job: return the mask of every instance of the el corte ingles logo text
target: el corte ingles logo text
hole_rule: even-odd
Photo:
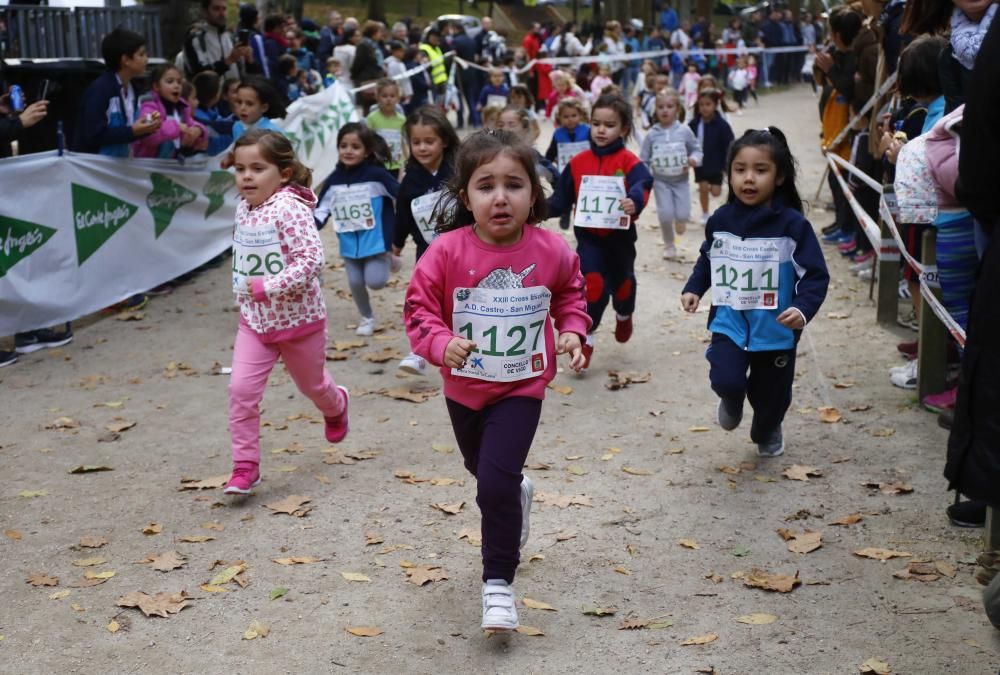
[[[153,190],[147,197],[146,201],[154,219],[156,238],[159,238],[171,223],[174,215],[178,209],[196,199],[196,193],[165,175],[153,172],[150,176]]]
[[[77,243],[78,263],[81,265],[112,237],[115,233],[131,219],[138,210],[137,206],[100,191],[73,183],[71,187],[75,234]]]
[[[47,242],[56,233],[55,229],[26,221],[0,216],[0,279],[16,264],[29,256]]]

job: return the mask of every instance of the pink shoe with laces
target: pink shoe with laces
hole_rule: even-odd
[[[249,494],[254,486],[260,485],[261,479],[258,464],[253,462],[235,462],[233,472],[231,477],[224,489],[224,494]]]
[[[344,405],[342,413],[335,417],[325,417],[325,436],[328,442],[335,444],[341,442],[347,435],[349,431],[349,416],[348,412],[349,404],[349,394],[347,389],[342,386],[337,386],[338,390],[343,393]]]
[[[957,398],[957,387],[939,393],[926,396],[922,401],[924,407],[931,412],[940,413],[945,410],[954,409]]]

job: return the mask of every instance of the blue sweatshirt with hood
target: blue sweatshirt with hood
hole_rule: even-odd
[[[703,296],[718,280],[719,270],[714,268],[711,258],[712,248],[720,248],[726,238],[734,238],[764,246],[775,252],[778,258],[778,288],[774,308],[740,310],[724,305],[712,305],[707,325],[710,331],[725,335],[746,351],[791,350],[796,344],[799,333],[778,323],[777,317],[788,308],[796,308],[808,322],[817,314],[825,298],[829,282],[829,275],[821,248],[811,225],[801,212],[784,206],[776,194],[770,205],[748,206],[737,200],[720,207],[709,219],[705,229],[706,237],[693,271],[682,292]]]
[[[383,166],[365,162],[349,168],[339,161],[334,171],[323,184],[314,215],[318,227],[323,227],[333,208],[333,199],[336,192],[333,188],[338,186],[363,187],[368,190],[375,227],[365,230],[337,233],[341,257],[359,259],[381,254],[391,250],[394,232],[394,203],[399,191],[399,183]]]

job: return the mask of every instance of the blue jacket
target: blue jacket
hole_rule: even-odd
[[[370,195],[375,226],[371,229],[337,234],[339,241],[341,257],[359,259],[381,254],[391,250],[395,223],[394,202],[399,192],[399,183],[384,167],[364,162],[358,166],[348,167],[339,162],[334,171],[323,184],[315,212],[317,227],[322,227],[332,211],[333,186],[368,187]]]
[[[130,145],[136,138],[125,114],[125,100],[122,94],[120,81],[114,71],[106,70],[86,88],[83,94],[83,101],[74,146],[75,151],[121,157],[130,157]],[[135,95],[131,115],[134,120],[138,113],[138,95]]]
[[[217,107],[205,108],[198,107],[193,112],[194,119],[205,125],[208,129],[209,143],[206,151],[208,155],[213,156],[220,154],[233,143],[233,129],[236,119],[232,116],[222,116]]]
[[[583,123],[579,123],[572,132],[565,128],[560,126],[555,128],[550,144],[545,154],[545,158],[555,163],[558,159],[558,144],[589,141],[590,137],[590,125]]]
[[[717,112],[712,120],[705,124],[700,116],[696,116],[689,124],[692,131],[702,144],[703,156],[701,168],[703,173],[709,174],[726,172],[726,159],[729,148],[735,138],[732,129],[727,121]],[[704,125],[703,137],[699,137],[699,125]]]
[[[800,212],[782,205],[776,196],[770,206],[749,207],[737,201],[722,205],[710,218],[705,228],[706,237],[693,271],[683,290],[701,296],[711,288],[718,270],[714,270],[710,256],[713,248],[723,245],[716,239],[735,238],[742,240],[765,240],[776,249],[779,260],[776,304],[773,309],[756,309],[740,310],[725,306],[712,306],[709,314],[708,327],[711,332],[724,334],[747,351],[764,351],[790,349],[797,343],[798,333],[777,323],[777,315],[792,306],[802,313],[807,322],[815,316],[825,298],[829,282],[829,276],[822,251],[811,225]]]
[[[401,250],[405,245],[407,238],[411,236],[416,246],[416,259],[419,260],[430,244],[426,239],[415,221],[411,207],[411,203],[414,199],[445,188],[446,181],[450,180],[454,173],[452,165],[447,161],[442,161],[437,173],[432,174],[413,158],[407,164],[405,174],[400,185],[397,201],[398,205],[393,244]]]
[[[491,84],[487,84],[481,89],[478,100],[478,104],[482,107],[485,107],[489,96],[503,96],[509,99],[510,91],[509,87],[505,84],[498,87]]]

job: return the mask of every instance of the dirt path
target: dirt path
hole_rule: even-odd
[[[997,669],[997,635],[981,612],[979,588],[971,576],[980,535],[950,528],[942,512],[949,499],[941,473],[946,435],[909,394],[889,385],[886,367],[898,364],[894,344],[912,334],[877,328],[866,285],[852,280],[843,261],[830,259],[834,280],[829,299],[800,345],[796,397],[786,425],[787,456],[758,462],[746,428],[726,434],[713,423],[715,401],[707,382],[705,314],[685,316],[677,301],[690,264],[662,262],[652,207],[642,217],[636,337],[624,347],[602,332],[592,371],[585,379],[561,373],[550,393],[530,461],[537,492],[529,541],[515,587],[519,596],[547,603],[559,611],[522,608],[521,621],[545,634],[484,637],[479,630],[479,551],[461,534],[479,529],[473,482],[463,472],[440,394],[419,405],[377,393],[421,383],[396,378],[394,357],[382,364],[363,357],[384,350],[408,350],[398,320],[404,282],[375,296],[384,331],[330,364],[336,377],[354,391],[351,436],[330,453],[315,412],[277,369],[264,402],[264,483],[250,500],[225,500],[219,490],[179,491],[181,476],[205,479],[229,472],[225,376],[210,375],[214,363],[228,365],[235,323],[225,269],[214,271],[149,306],[142,322],[102,321],[80,330],[73,345],[27,358],[1,373],[0,536],[0,657],[5,672],[400,672],[622,672],[853,673],[870,657],[890,663],[893,673],[987,673]],[[805,88],[766,97],[733,123],[737,130],[776,122],[788,131],[803,171],[800,187],[811,198],[820,176],[815,100]],[[326,273],[331,341],[352,341],[355,316],[341,268]],[[138,591],[190,594],[191,606],[167,619],[115,607],[120,597]],[[799,578],[803,584],[788,594],[749,588],[743,580],[755,568]],[[245,589],[230,581],[219,594],[199,588],[227,566],[209,568],[217,561],[246,562]],[[777,529],[822,531],[822,548],[806,554],[792,553]],[[275,514],[262,506],[294,495],[310,497],[306,517]],[[650,381],[609,392],[606,370],[650,372]],[[933,581],[893,578],[914,559],[940,563]],[[419,587],[407,581],[405,565],[441,568],[448,578]],[[176,549],[187,565],[164,573],[136,562]],[[913,554],[883,563],[851,553],[868,546]],[[781,475],[792,464],[816,467],[822,475],[796,482]],[[910,483],[913,493],[889,496],[867,483]],[[680,243],[692,262],[702,230],[697,225]],[[72,588],[85,574],[116,573],[98,586]],[[818,406],[835,406],[844,416],[838,424],[820,422]],[[34,587],[24,580],[36,572],[58,577],[58,586]],[[264,639],[242,640],[253,619],[271,628]],[[768,625],[747,625],[735,619],[758,612],[778,617]],[[311,555],[322,561],[286,567],[272,559]],[[137,423],[109,442],[106,427],[123,421]],[[378,637],[354,637],[345,628],[377,626]],[[78,548],[83,535],[108,539],[102,548]],[[113,467],[111,472],[69,474],[80,465]],[[842,528],[831,520],[860,513],[861,522]],[[614,608],[614,616],[585,616],[584,608]],[[706,645],[682,646],[685,639],[716,634]],[[456,516],[430,506],[465,502]],[[325,231],[330,262],[338,261],[331,232]],[[90,568],[73,564],[89,557],[107,561]],[[831,219],[822,210],[811,217],[818,227]],[[341,573],[361,573],[371,581],[348,581]],[[163,528],[159,535],[141,533],[152,522]],[[647,627],[620,631],[629,618]],[[191,536],[215,537],[199,544],[180,540]],[[48,429],[59,418],[70,429]]]

